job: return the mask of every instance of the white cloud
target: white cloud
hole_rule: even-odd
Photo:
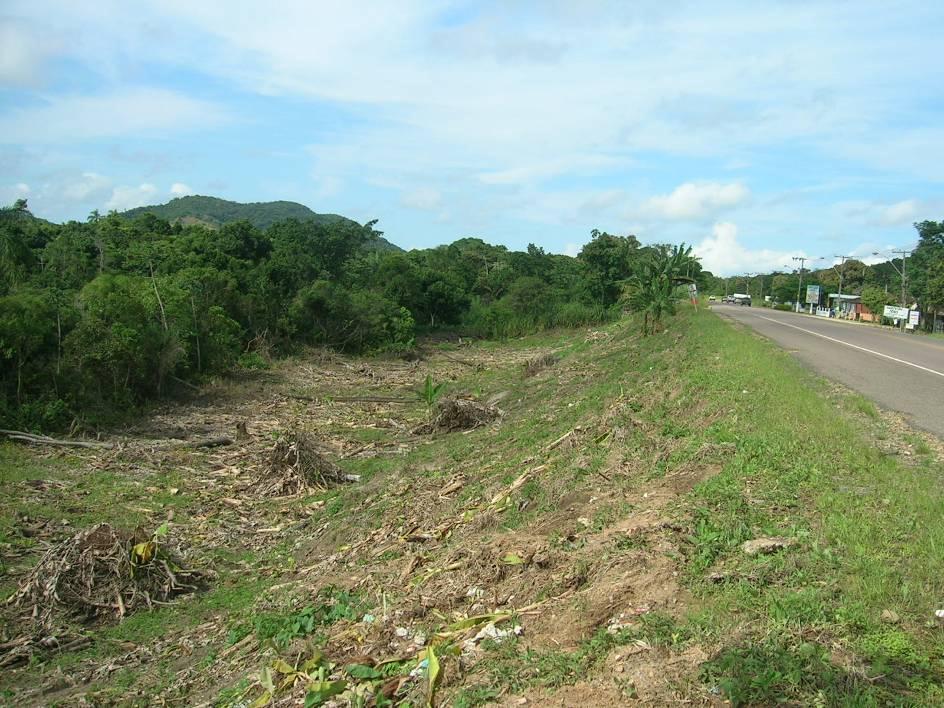
[[[563,254],[573,257],[577,257],[582,249],[582,245],[577,243],[567,243],[564,250]]]
[[[884,227],[898,227],[912,224],[923,219],[936,219],[940,211],[944,209],[944,199],[918,199],[912,198],[890,203],[875,201],[851,201],[843,202],[837,205],[841,214],[857,221],[871,226]]]
[[[345,107],[357,117],[331,141],[350,157],[331,173],[344,178],[361,169],[362,145],[378,145],[371,158],[373,172],[390,171],[409,189],[456,169],[482,175],[483,184],[506,185],[572,175],[586,154],[612,161],[587,170],[599,172],[626,165],[627,156],[650,150],[672,155],[748,156],[752,147],[799,139],[813,141],[829,152],[838,137],[869,146],[877,143],[869,131],[900,109],[892,80],[937,60],[929,42],[910,41],[896,52],[875,52],[876,35],[905,14],[911,26],[934,27],[932,4],[915,2],[905,13],[874,6],[856,12],[830,3],[688,6],[682,11],[646,3],[538,4],[509,7],[503,3],[460,11],[449,3],[408,0],[398,3],[285,3],[277,13],[253,12],[251,3],[170,1],[131,9],[118,3],[77,3],[42,21],[55,25],[94,25],[97,30],[76,47],[76,53],[99,70],[120,75],[122,58],[196,67],[262,96],[286,94]],[[311,41],[312,26],[320,27],[318,42]],[[166,28],[155,42],[154,27]],[[547,156],[562,156],[551,165]]]
[[[879,221],[884,225],[895,225],[911,223],[916,219],[918,211],[918,202],[913,199],[894,203],[883,208],[879,217]]]
[[[415,209],[429,211],[435,210],[439,208],[442,202],[442,195],[438,190],[427,187],[421,187],[401,194],[400,203],[404,206]]]
[[[645,204],[646,211],[665,218],[675,220],[696,220],[708,217],[722,209],[735,207],[746,202],[750,195],[748,188],[739,182],[724,184],[709,182],[688,182],[679,186],[668,195],[651,197]]]
[[[693,247],[694,254],[699,256],[703,267],[716,275],[729,275],[747,272],[767,272],[791,268],[792,257],[805,255],[801,250],[783,251],[767,249],[749,249],[738,240],[738,227],[732,222],[719,222],[714,225],[711,236],[707,237]]]
[[[176,182],[172,184],[170,190],[171,194],[176,197],[180,197],[194,194],[193,188],[184,183]]]
[[[104,176],[93,172],[84,172],[79,178],[65,185],[62,190],[62,197],[68,201],[77,202],[82,202],[99,199],[107,193],[112,184],[111,180]]]
[[[133,88],[107,95],[93,96],[72,95],[50,97],[40,106],[23,107],[7,111],[0,119],[0,142],[16,144],[43,144],[63,142],[71,143],[91,139],[130,136],[137,138],[163,135],[169,132],[216,125],[226,119],[223,112],[217,105],[163,89]]]
[[[148,183],[144,183],[136,187],[132,186],[118,186],[113,189],[111,197],[105,205],[106,210],[113,210],[122,211],[152,203],[154,198],[159,191],[155,185]]]
[[[42,66],[51,50],[47,33],[35,32],[27,23],[8,18],[0,18],[0,85],[29,86],[37,83],[41,75]]]
[[[906,242],[895,245],[886,243],[882,244],[875,242],[865,242],[846,252],[845,254],[868,265],[885,262],[891,259],[901,257],[893,253],[903,247],[909,247],[913,244]],[[836,265],[840,263],[840,259],[837,258],[827,259],[832,265]]]
[[[28,184],[20,182],[10,186],[0,187],[0,206],[6,206],[12,203],[18,199],[30,197],[31,189]]]

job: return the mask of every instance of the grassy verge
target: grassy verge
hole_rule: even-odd
[[[720,687],[738,702],[765,702],[780,697],[837,704],[909,701],[935,706],[944,700],[941,684],[944,636],[933,615],[944,603],[944,529],[941,461],[928,457],[908,465],[880,452],[856,414],[874,419],[874,408],[860,397],[830,398],[826,387],[775,347],[710,316],[693,323],[688,345],[692,354],[683,376],[690,388],[731,412],[704,433],[709,438],[734,441],[738,452],[718,475],[694,491],[689,502],[695,525],[687,568],[691,585],[704,599],[710,628],[716,635],[740,638],[724,645],[704,668],[704,679]],[[785,535],[797,543],[784,554],[748,558],[738,551],[740,543],[758,535]]]
[[[507,644],[495,650],[478,668],[484,679],[458,694],[459,704],[480,705],[505,690],[568,685],[597,672],[613,648],[640,640],[676,649],[695,643],[707,650],[709,658],[679,691],[706,699],[719,694],[742,706],[786,701],[804,705],[941,705],[944,701],[944,631],[933,614],[944,605],[944,485],[944,468],[925,443],[912,441],[917,457],[901,458],[884,453],[876,443],[889,437],[873,404],[859,395],[836,394],[834,387],[806,372],[798,363],[773,345],[708,313],[684,314],[671,324],[671,331],[639,346],[631,377],[601,378],[597,386],[639,391],[654,383],[659,391],[673,393],[659,401],[646,396],[637,416],[662,428],[661,435],[684,440],[676,459],[708,445],[730,445],[735,451],[716,475],[695,487],[673,510],[684,532],[681,565],[684,583],[695,599],[681,616],[615,635],[600,631],[574,652],[526,649]],[[792,545],[775,555],[747,556],[740,547],[745,541],[764,536],[786,536]],[[651,477],[663,474],[671,458],[649,468]],[[590,389],[587,400],[608,394]],[[675,338],[667,350],[664,338]]]

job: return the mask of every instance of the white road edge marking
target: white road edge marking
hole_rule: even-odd
[[[809,334],[862,351],[902,364],[933,374],[944,377],[944,372],[937,371],[920,365],[860,346],[794,325],[761,315],[757,314],[756,317],[784,326],[790,327]]]

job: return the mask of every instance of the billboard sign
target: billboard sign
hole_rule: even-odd
[[[907,308],[890,305],[885,305],[883,312],[883,316],[890,319],[903,320],[909,318],[909,309]]]
[[[821,286],[817,285],[808,285],[806,293],[806,304],[819,304],[821,296]]]

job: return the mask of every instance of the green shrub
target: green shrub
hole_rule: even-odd
[[[245,352],[239,356],[237,363],[239,368],[247,370],[266,370],[270,368],[269,362],[260,354],[254,351]]]

